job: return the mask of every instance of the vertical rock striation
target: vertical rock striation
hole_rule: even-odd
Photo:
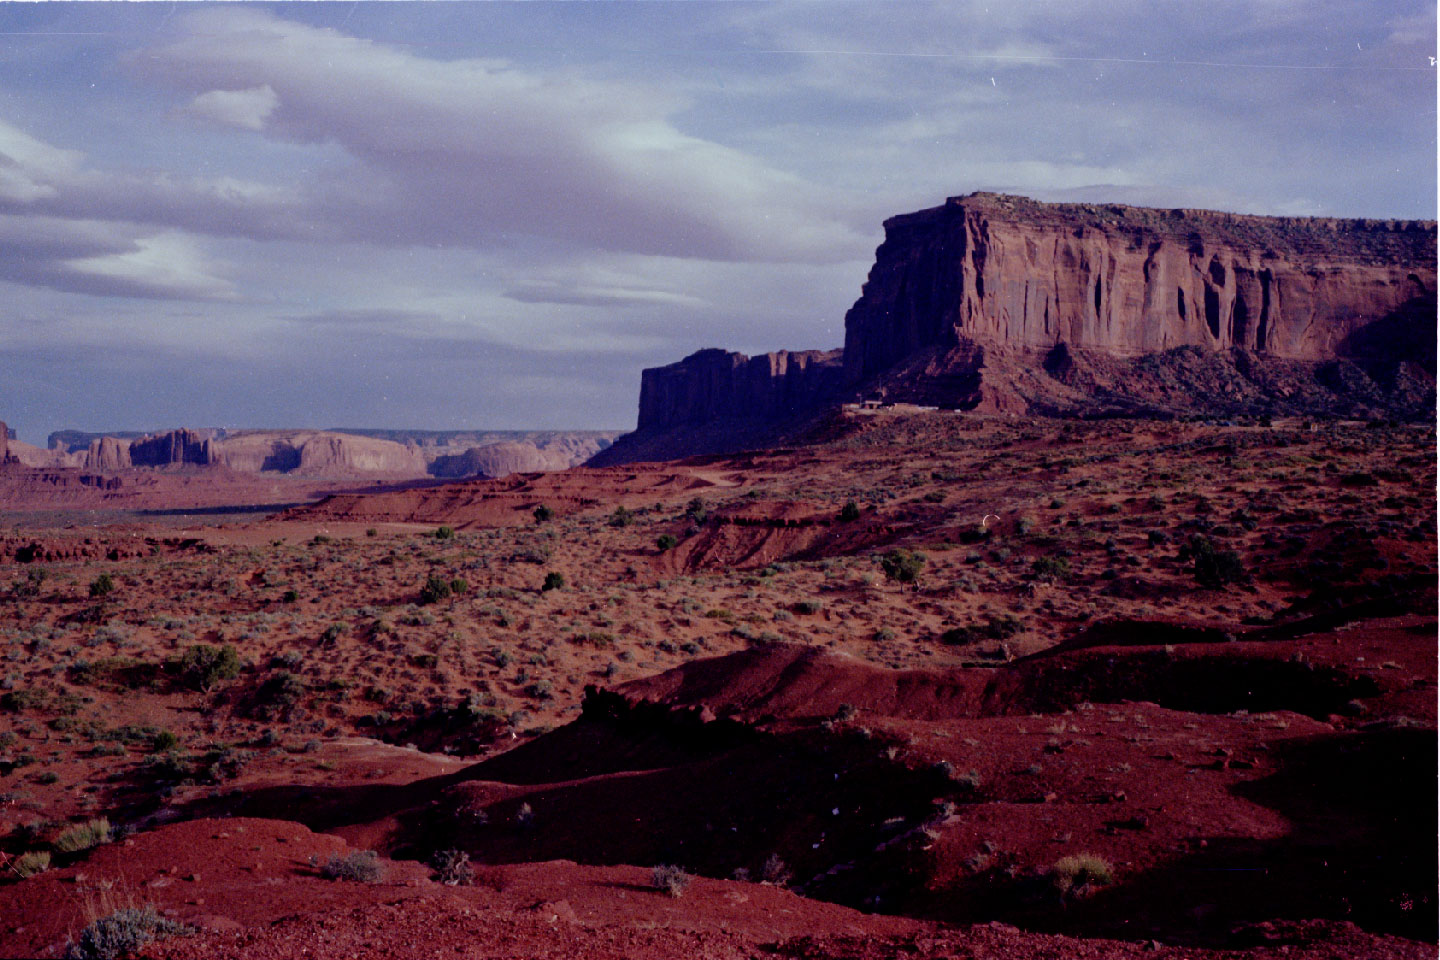
[[[668,366],[644,370],[642,376],[638,429],[658,429],[728,418],[769,420],[780,419],[808,409],[833,396],[841,385],[841,351],[774,352],[752,357],[709,348]]]
[[[1277,359],[1320,362],[1348,356],[1366,328],[1435,295],[1435,226],[1433,222],[1264,217],[1191,210],[1159,210],[1116,205],[1052,204],[996,194],[971,194],[935,208],[892,218],[861,297],[846,317],[845,367],[847,383],[856,384],[882,374],[923,348],[951,348],[967,343],[1042,353],[1060,344],[1114,358],[1131,358],[1187,346],[1216,351],[1238,349]]]

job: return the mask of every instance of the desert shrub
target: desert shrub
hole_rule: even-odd
[[[455,578],[448,582],[450,589],[453,595],[461,595],[468,592],[469,586],[467,581],[462,578]]]
[[[1031,567],[1032,573],[1038,578],[1046,582],[1061,581],[1068,579],[1072,571],[1069,562],[1063,558],[1041,557],[1032,562]]]
[[[704,524],[709,515],[709,509],[703,500],[697,497],[691,500],[687,506],[684,516],[697,525]]]
[[[533,830],[536,825],[536,817],[532,807],[528,802],[523,802],[517,810],[514,818],[514,822],[517,828],[523,831]]]
[[[1086,852],[1061,858],[1047,872],[1052,884],[1063,897],[1083,897],[1096,888],[1111,884],[1114,878],[1112,866],[1101,857]]]
[[[81,932],[79,940],[69,943],[64,955],[67,960],[117,960],[135,955],[140,949],[155,940],[190,933],[192,928],[160,915],[151,904],[140,908],[123,908],[92,922]]]
[[[657,865],[652,869],[651,883],[654,888],[668,893],[672,897],[681,897],[690,883],[692,878],[681,867],[674,865]]]
[[[819,613],[823,609],[823,605],[820,601],[812,600],[796,602],[793,606],[794,611],[803,615],[811,615]]]
[[[49,869],[51,861],[51,855],[49,851],[30,851],[16,858],[11,864],[12,871],[23,879],[43,872]]]
[[[151,747],[154,752],[167,752],[176,749],[179,745],[180,741],[178,736],[169,730],[161,730],[153,736],[151,743]]]
[[[1216,589],[1227,584],[1248,582],[1249,577],[1236,551],[1222,549],[1212,539],[1200,534],[1194,534],[1180,553],[1180,560],[1193,560],[1193,574],[1199,585]]]
[[[667,551],[675,547],[678,543],[677,538],[671,534],[665,534],[657,538],[656,545],[661,552]]]
[[[543,523],[552,519],[554,515],[553,510],[547,506],[542,504],[536,507],[532,514],[537,523]]]
[[[455,532],[453,528],[449,526],[440,526],[434,531],[433,536],[438,540],[449,540],[455,538]]]
[[[1023,624],[1014,616],[1005,615],[997,617],[989,617],[985,624],[954,628],[944,631],[940,638],[943,643],[952,644],[963,644],[976,642],[982,640],[1005,640],[1015,635],[1023,629]]]
[[[93,598],[98,598],[106,596],[114,591],[115,585],[112,577],[107,573],[103,573],[92,580],[88,588],[89,596]]]
[[[556,571],[551,571],[547,573],[542,586],[542,591],[549,591],[564,588],[566,581],[564,575]]]
[[[172,751],[158,753],[147,759],[144,766],[144,773],[153,780],[162,783],[178,782],[190,779],[194,773],[191,763],[180,753]]]
[[[71,827],[60,834],[53,843],[55,849],[63,853],[74,853],[87,850],[109,841],[111,829],[108,819],[99,818]]]
[[[440,883],[450,886],[468,886],[474,884],[475,874],[468,853],[454,849],[436,851],[431,860],[431,865],[438,871]]]
[[[281,600],[285,603],[295,603],[298,599],[298,592],[293,589],[287,589],[282,595]]]
[[[431,575],[426,581],[419,594],[419,602],[426,605],[436,603],[443,599],[448,598],[452,593],[451,581],[439,576]]]
[[[880,565],[887,578],[900,583],[914,583],[918,578],[926,563],[926,557],[921,551],[896,548],[881,556]]]
[[[364,535],[368,538],[373,538],[378,536],[378,529],[371,527],[373,528],[367,528]]]
[[[294,674],[283,670],[273,674],[260,686],[256,693],[256,699],[259,703],[283,706],[290,706],[297,702],[307,689],[302,679]]]
[[[615,528],[622,528],[628,526],[634,522],[634,514],[623,506],[617,506],[615,510],[611,515],[608,521],[608,525]]]
[[[852,522],[860,519],[861,515],[860,507],[853,501],[849,501],[839,510],[838,519],[842,522]]]
[[[762,865],[761,872],[761,878],[762,882],[779,886],[784,886],[790,882],[792,874],[785,861],[776,854],[771,854]]]
[[[18,598],[26,599],[38,596],[49,572],[43,568],[31,568],[23,580],[17,580],[12,585],[12,594]],[[25,547],[16,553],[17,562],[29,562],[21,557]]]
[[[240,673],[241,665],[236,648],[228,643],[220,648],[203,643],[188,647],[177,662],[183,682],[192,688],[203,692],[209,690],[221,681],[232,679]]]
[[[333,880],[344,880],[371,884],[381,882],[384,876],[384,870],[375,851],[367,850],[353,852],[342,856],[334,854],[322,862],[318,857],[311,857],[312,866],[316,866],[322,877]]]

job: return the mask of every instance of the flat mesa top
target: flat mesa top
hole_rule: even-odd
[[[1270,216],[1184,208],[1154,208],[1105,203],[1049,203],[1017,195],[977,192],[948,198],[943,205],[887,219],[886,230],[908,232],[969,215],[1012,222],[1077,229],[1093,229],[1110,233],[1179,238],[1191,243],[1229,243],[1272,252],[1276,256],[1298,253],[1360,258],[1369,261],[1424,265],[1436,263],[1436,222],[1432,220],[1400,220]]]

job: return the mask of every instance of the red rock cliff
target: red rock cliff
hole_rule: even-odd
[[[1115,205],[1048,204],[1011,196],[972,193],[935,208],[892,218],[861,297],[846,317],[845,369],[847,382],[858,383],[883,372],[925,347],[957,347],[966,342],[1042,351],[1061,344],[1114,357],[1134,357],[1188,345],[1208,350],[1242,349],[1284,360],[1325,361],[1344,356],[1357,333],[1417,298],[1433,297],[1437,283],[1434,222],[1261,217],[1192,210],[1162,210]]]
[[[187,464],[204,465],[213,462],[210,439],[192,430],[181,428],[175,430],[135,440],[129,444],[129,459],[134,466],[161,466]]]
[[[722,419],[776,420],[811,407],[834,394],[840,385],[841,351],[775,352],[752,357],[709,348],[668,366],[643,370],[642,377],[638,429],[645,430]]]

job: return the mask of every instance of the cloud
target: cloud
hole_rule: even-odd
[[[176,232],[156,233],[125,224],[0,214],[0,279],[62,291],[92,295],[185,300],[228,300],[236,295],[231,285],[219,275],[224,267],[208,259],[190,238]]]
[[[239,90],[214,90],[198,95],[192,100],[187,109],[189,113],[221,123],[256,131],[262,129],[266,120],[276,107],[279,98],[267,84],[252,88]]]
[[[189,111],[259,131],[266,137],[298,144],[336,144],[352,162],[338,175],[308,183],[303,205],[290,215],[316,223],[323,234],[375,243],[440,243],[479,247],[504,244],[516,235],[538,237],[569,247],[724,260],[772,259],[824,262],[853,255],[860,239],[846,222],[844,197],[759,161],[742,151],[683,132],[669,118],[685,104],[662,89],[587,76],[576,70],[531,71],[491,59],[434,60],[336,31],[289,22],[252,9],[225,8],[196,12],[178,39],[128,58],[135,70],[194,95]]]
[[[568,287],[557,285],[535,285],[508,290],[503,294],[506,298],[524,303],[546,303],[585,306],[649,306],[660,305],[686,307],[700,307],[705,305],[705,301],[693,296],[657,290],[652,290],[586,286]]]

